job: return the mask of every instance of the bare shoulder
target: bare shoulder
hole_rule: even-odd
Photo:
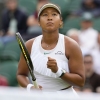
[[[76,41],[67,36],[65,36],[65,45],[69,46],[69,47],[74,48],[74,47],[79,47],[78,43]],[[73,46],[75,46],[73,47]],[[67,44],[68,44],[68,45]]]
[[[69,54],[76,53],[78,53],[82,55],[82,54],[79,44],[75,41],[69,37],[67,36],[65,36],[65,47],[66,55],[69,56]]]
[[[29,53],[31,52],[31,48],[33,43],[35,39],[36,38],[31,38],[33,39],[29,39],[29,40],[25,42],[26,47]]]

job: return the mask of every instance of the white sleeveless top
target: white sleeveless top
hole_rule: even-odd
[[[53,90],[57,91],[61,89],[65,88],[69,86],[69,84],[60,78],[57,77],[55,73],[53,73],[49,68],[48,70],[47,65],[48,57],[50,57],[56,59],[58,67],[61,67],[67,71],[65,72],[69,72],[68,64],[68,60],[65,55],[65,48],[64,35],[60,34],[59,33],[59,37],[58,42],[54,49],[50,50],[44,50],[41,45],[41,43],[42,35],[39,36],[35,38],[34,43],[32,45],[31,52],[30,57],[31,55],[32,62],[34,66],[34,73],[36,77],[37,81],[38,84],[41,85],[44,90]]]

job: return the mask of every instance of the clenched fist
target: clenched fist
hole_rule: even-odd
[[[58,70],[58,68],[56,60],[52,58],[48,57],[47,66],[47,68],[51,69],[52,72],[56,73]]]

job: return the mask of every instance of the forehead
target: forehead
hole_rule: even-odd
[[[92,56],[86,56],[85,55],[84,60],[92,60]]]
[[[55,12],[59,13],[55,8],[49,7],[47,8],[45,8],[41,13],[41,14],[47,12]]]

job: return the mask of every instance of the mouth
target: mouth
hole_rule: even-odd
[[[52,26],[54,24],[52,22],[48,22],[47,25],[48,26]]]

